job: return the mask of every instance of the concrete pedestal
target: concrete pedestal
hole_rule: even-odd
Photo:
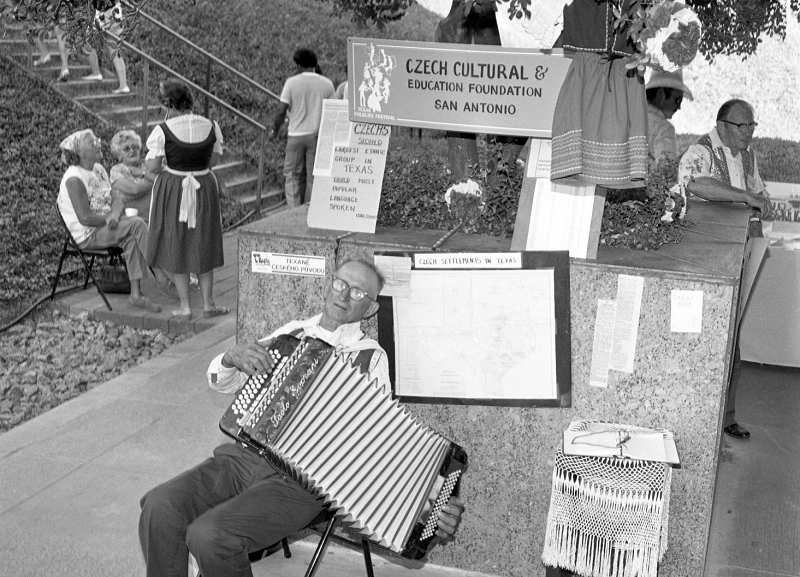
[[[433,550],[429,557],[432,563],[511,577],[545,576],[541,556],[550,497],[553,457],[563,431],[573,418],[595,419],[673,430],[683,466],[673,475],[669,525],[669,549],[658,573],[662,577],[703,575],[717,468],[723,407],[732,348],[734,309],[747,230],[748,210],[704,202],[690,205],[689,218],[696,223],[679,245],[668,245],[653,253],[601,247],[596,261],[570,260],[571,310],[572,407],[567,409],[437,405],[412,405],[412,410],[431,427],[463,446],[469,455],[469,469],[463,479],[462,494],[468,505],[455,542]],[[321,310],[324,279],[253,273],[250,264],[251,251],[325,256],[329,275],[345,257],[370,256],[377,250],[427,251],[445,232],[380,230],[375,234],[348,234],[306,228],[304,207],[247,226],[240,231],[238,338],[240,342],[262,337],[284,322],[317,314]],[[612,371],[607,389],[588,386],[597,299],[616,299],[618,274],[644,276],[644,288],[633,374]],[[670,333],[670,297],[674,289],[703,291],[703,325],[701,333]],[[455,234],[441,249],[452,251],[493,251],[509,249],[510,239]],[[376,320],[370,320],[364,330],[376,337]]]

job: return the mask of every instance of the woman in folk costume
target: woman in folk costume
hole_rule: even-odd
[[[552,131],[552,180],[575,185],[595,184],[616,188],[640,187],[647,171],[647,111],[644,82],[636,70],[627,70],[625,57],[637,51],[634,43],[627,37],[627,28],[614,29],[613,2],[594,0],[574,0],[564,7],[564,29],[557,46],[576,51],[557,100]],[[623,0],[622,12],[640,0]]]
[[[217,179],[210,169],[217,163],[222,153],[222,135],[217,123],[192,113],[193,99],[188,87],[180,81],[168,80],[160,86],[162,100],[167,109],[165,122],[154,128],[147,141],[147,170],[158,174],[154,184],[150,216],[151,238],[148,253],[148,260],[151,266],[161,268],[171,273],[180,299],[180,308],[172,312],[173,317],[182,320],[191,320],[190,293],[190,273],[197,273],[204,304],[204,318],[228,313],[228,308],[215,305],[212,294],[214,269],[224,264]]]

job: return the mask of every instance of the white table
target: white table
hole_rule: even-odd
[[[772,246],[768,249],[754,285],[740,328],[740,350],[742,359],[746,361],[783,366],[800,367],[800,250],[787,250]]]

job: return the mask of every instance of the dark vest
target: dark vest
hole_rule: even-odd
[[[706,134],[698,140],[698,144],[702,145],[709,150],[711,159],[711,174],[713,178],[722,182],[732,185],[726,157],[723,147],[713,148],[710,136]],[[744,150],[740,153],[742,156],[742,161],[745,172],[745,182],[748,192],[756,192],[748,187],[748,183],[754,183],[754,161],[752,153],[748,150]]]
[[[164,121],[161,126],[165,139],[165,155],[168,166],[172,169],[182,171],[200,171],[208,168],[216,141],[216,135],[213,125],[208,136],[203,141],[195,143],[188,143],[178,139]]]

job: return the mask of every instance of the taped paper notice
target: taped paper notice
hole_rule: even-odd
[[[551,167],[552,143],[550,139],[529,138],[530,150],[527,167],[526,176],[529,178],[543,178],[550,179]]]
[[[702,333],[702,317],[703,291],[677,290],[671,290],[671,319],[670,328],[671,332],[698,333]]]
[[[613,301],[599,299],[596,317],[592,351],[592,357],[589,382],[590,386],[607,387],[608,381],[608,374],[610,366],[614,335],[614,331],[617,303]]]
[[[412,263],[411,258],[402,256],[398,257],[392,256],[374,255],[374,264],[384,278],[385,282],[384,286],[380,294],[384,296],[399,297],[408,297],[410,294],[411,278],[411,267]]]
[[[644,277],[625,275],[618,275],[618,287],[616,303],[616,316],[614,324],[613,350],[610,364],[610,368],[630,373],[634,372],[633,370],[644,281]]]

